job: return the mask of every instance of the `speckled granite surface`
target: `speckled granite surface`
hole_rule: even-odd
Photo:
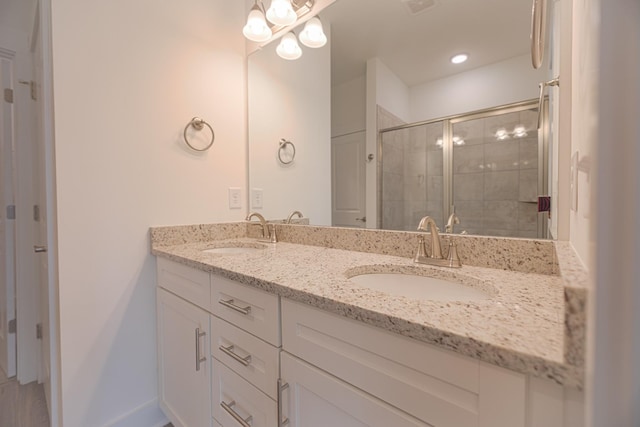
[[[546,256],[540,256],[537,263],[545,274],[503,270],[505,264],[498,262],[498,269],[474,266],[468,262],[460,269],[448,269],[414,264],[410,258],[413,254],[412,245],[405,246],[402,242],[414,233],[377,232],[377,236],[385,242],[355,233],[343,240],[331,237],[331,233],[320,227],[281,226],[278,230],[280,242],[261,251],[248,254],[221,255],[204,253],[207,248],[256,241],[248,238],[234,237],[217,239],[233,229],[225,226],[219,235],[207,240],[182,240],[166,230],[161,233],[152,228],[152,253],[200,269],[224,276],[242,283],[419,340],[516,371],[552,380],[567,386],[581,387],[583,382],[583,365],[565,363],[566,346],[565,331],[565,291],[562,277],[550,274],[558,265],[555,261],[555,248]],[[455,274],[460,281],[490,292],[491,298],[470,302],[440,302],[431,300],[407,298],[369,289],[358,285],[348,279],[349,275],[365,271],[408,272],[449,279]],[[400,253],[405,256],[359,252],[312,244],[301,245],[288,242],[294,233],[301,242],[326,242],[328,246],[348,246],[352,237],[360,245],[370,245],[382,252]],[[526,245],[538,242],[515,239],[487,239],[490,246],[508,240]],[[494,253],[511,252],[508,242],[505,247],[497,246]],[[467,237],[461,237],[461,256]]]

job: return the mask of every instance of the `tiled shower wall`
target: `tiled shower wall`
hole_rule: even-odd
[[[453,134],[465,142],[461,145],[453,145],[453,204],[462,224],[456,226],[455,232],[466,231],[471,234],[523,237],[537,237],[537,191],[538,169],[537,111],[528,110],[519,112],[461,122],[453,124]],[[381,228],[397,230],[415,230],[420,219],[426,215],[433,217],[442,231],[446,221],[443,203],[444,186],[443,169],[443,148],[437,141],[442,139],[443,123],[438,122],[382,133]],[[379,118],[380,128],[397,126],[403,123],[379,107]],[[512,132],[518,126],[524,126],[527,136],[517,137]],[[497,129],[504,129],[509,135],[505,140],[496,140]]]

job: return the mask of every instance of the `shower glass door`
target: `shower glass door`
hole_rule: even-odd
[[[404,125],[382,130],[380,134],[379,203],[380,228],[396,230],[415,230],[421,218],[428,215],[434,218],[440,230],[444,231],[448,217],[455,212],[461,223],[454,228],[455,233],[534,238],[546,237],[546,218],[537,212],[537,195],[546,194],[546,150],[544,141],[537,129],[538,110],[537,102],[525,102],[433,121]]]

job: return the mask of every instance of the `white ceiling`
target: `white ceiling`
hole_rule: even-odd
[[[435,5],[415,15],[411,15],[402,0],[339,0],[319,14],[323,24],[331,26],[332,44],[332,78],[334,85],[363,74],[366,60],[377,56],[409,86],[421,83],[525,54],[529,51],[529,40],[531,0],[436,0]],[[462,51],[471,56],[465,64],[455,66],[448,61],[453,55]],[[413,0],[425,4],[434,3],[434,0]]]
[[[36,0],[0,0],[0,27],[4,27],[25,32],[30,33],[33,25],[36,2]]]

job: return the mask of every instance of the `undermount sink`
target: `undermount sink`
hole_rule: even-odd
[[[493,293],[490,288],[485,285],[483,290],[468,284],[464,284],[454,278],[448,280],[407,272],[375,272],[352,275],[349,279],[360,286],[398,296],[403,296],[409,298],[442,301],[477,301],[491,298]]]
[[[267,248],[267,245],[246,243],[239,242],[237,243],[230,243],[221,245],[202,250],[203,252],[213,254],[227,255],[242,254],[248,254],[258,252],[263,250]]]

